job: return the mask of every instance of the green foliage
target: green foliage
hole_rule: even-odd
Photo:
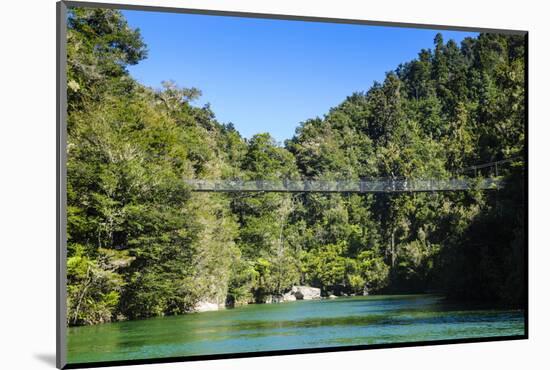
[[[308,253],[305,257],[306,261],[305,260],[307,278],[315,282],[324,288],[341,284],[345,284],[347,261],[346,257],[343,256],[346,251],[347,247],[345,240],[335,244],[324,245]]]
[[[258,286],[258,282],[260,277],[253,261],[247,261],[242,259],[239,255],[231,265],[231,277],[228,285],[227,302],[229,306],[242,305],[242,304],[253,303],[255,298],[253,293]]]
[[[360,276],[364,283],[364,287],[366,287],[368,292],[370,290],[376,291],[386,287],[388,283],[389,273],[389,268],[385,263],[382,257],[377,256],[373,251],[369,250],[360,253],[357,258],[358,263],[357,270],[359,272]]]
[[[169,82],[158,92],[140,86],[128,76],[124,66],[136,62],[145,55],[139,33],[127,27],[122,16],[117,11],[77,9],[69,15],[69,75],[79,79],[79,94],[69,95],[68,139],[67,153],[68,191],[68,244],[80,246],[68,250],[68,318],[70,324],[86,324],[104,322],[123,317],[136,318],[188,312],[202,299],[225,303],[230,276],[229,265],[238,251],[235,245],[236,224],[227,197],[203,197],[191,194],[181,179],[206,176],[220,177],[233,171],[226,155],[238,156],[238,148],[229,153],[218,150],[221,145],[236,140],[236,134],[216,122],[207,107],[195,108],[188,103],[200,93],[194,89],[181,89]],[[124,253],[132,262],[114,269],[104,253]],[[79,67],[85,59],[90,70],[102,72],[94,77]]]
[[[67,260],[68,288],[67,294],[68,306],[68,321],[72,324],[94,324],[108,322],[112,319],[120,299],[120,291],[124,283],[122,277],[117,271],[128,265],[134,259],[124,252],[98,248],[95,258],[87,255],[84,246],[77,244],[72,244],[68,246],[72,254]]]
[[[102,93],[108,90],[115,90],[121,93],[131,88],[136,84],[127,75],[126,66],[136,64],[147,56],[146,48],[138,30],[131,29],[120,12],[112,9],[71,8],[68,12],[67,51],[68,73],[67,77],[68,85],[67,93],[69,111],[83,108],[84,104],[91,101],[99,101]]]
[[[265,132],[244,140],[231,123],[220,124],[209,106],[197,107],[191,103],[201,94],[199,89],[180,87],[169,80],[159,91],[144,87],[129,76],[126,67],[139,62],[148,55],[138,30],[130,29],[120,11],[77,8],[68,13],[68,96],[67,197],[68,245],[67,276],[68,324],[73,325],[97,324],[114,320],[187,313],[203,301],[233,305],[265,301],[267,296],[282,294],[297,283],[321,287],[323,294],[336,293],[357,294],[438,290],[450,296],[519,305],[525,297],[523,262],[523,169],[521,163],[500,170],[508,185],[503,191],[424,194],[205,194],[191,193],[182,178],[296,179],[300,178],[357,180],[363,178],[424,179],[460,177],[464,167],[521,155],[524,149],[524,46],[522,37],[492,34],[466,39],[460,46],[437,35],[433,50],[421,50],[417,59],[403,64],[365,92],[355,92],[321,118],[306,120],[297,128],[295,136],[281,145]]]

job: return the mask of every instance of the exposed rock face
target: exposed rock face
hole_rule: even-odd
[[[281,303],[285,301],[284,296],[285,295],[279,295],[273,294],[275,295],[267,295],[263,300],[263,302],[267,304],[276,303]]]
[[[283,295],[283,300],[286,301],[296,301],[296,299],[295,292],[291,291],[284,294]]]
[[[261,300],[261,302],[269,304],[272,303],[278,303],[301,300],[321,299],[321,289],[307,286],[293,286],[291,290],[281,295],[276,294],[264,296]]]
[[[284,302],[284,296],[282,295],[272,295],[272,303],[280,303]]]
[[[307,286],[293,286],[290,292],[286,293],[284,296],[293,296],[297,300],[302,300],[321,299],[321,292],[320,288],[316,288]],[[288,299],[291,300],[293,299]]]
[[[212,302],[204,301],[199,301],[195,306],[193,312],[199,312],[216,311],[220,309],[220,305],[216,303]]]

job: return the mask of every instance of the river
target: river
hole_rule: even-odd
[[[524,313],[520,310],[495,310],[463,304],[445,302],[442,298],[434,295],[395,295],[385,296],[354,297],[312,301],[300,301],[277,304],[249,305],[233,309],[143,320],[138,320],[82,327],[68,328],[68,363],[74,363],[230,353],[375,344],[500,336],[524,335]]]

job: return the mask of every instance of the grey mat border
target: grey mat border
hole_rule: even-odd
[[[188,8],[125,4],[119,4],[95,2],[73,1],[61,1],[69,7],[108,8],[124,10],[150,11],[159,12],[191,14],[218,16],[238,17],[268,19],[331,23],[381,26],[407,28],[412,28],[438,30],[444,30],[493,33],[522,35],[528,32],[525,30],[521,30],[490,28],[467,26],[446,25],[384,21],[366,20],[342,18],[337,18],[310,16],[304,16],[288,14],[257,13],[251,12],[216,10]]]
[[[67,176],[66,171],[67,115],[67,102],[66,49],[67,45],[66,41],[67,27],[66,22],[67,4],[63,1],[56,3],[57,26],[56,31],[56,55],[57,59],[56,68],[56,106],[56,176],[57,180],[56,187],[57,204],[56,211],[56,240],[57,244],[56,255],[56,297],[57,301],[56,314],[56,367],[61,368],[66,365],[67,350],[66,305],[66,287],[67,283],[66,274],[67,239],[67,221],[66,212],[67,208],[66,187]]]

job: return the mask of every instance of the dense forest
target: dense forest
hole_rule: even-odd
[[[524,281],[524,122],[524,37],[489,33],[464,39],[460,45],[437,34],[432,49],[420,51],[417,58],[400,65],[364,92],[355,92],[323,116],[298,123],[294,138],[279,144],[266,132],[245,140],[232,125],[218,122],[211,106],[198,107],[193,101],[202,93],[196,88],[180,87],[173,82],[164,82],[161,90],[141,85],[129,75],[127,67],[147,58],[147,47],[138,30],[130,28],[120,11],[78,8],[69,10],[67,42],[68,99],[67,190],[68,199],[67,324],[84,325],[191,312],[200,301],[231,305],[265,302],[266,297],[284,293],[297,284],[321,288],[322,295],[437,292],[456,299],[520,307],[525,298]],[[268,193],[194,193],[182,179],[269,179],[454,178],[467,175],[461,170],[470,166],[510,158],[518,158],[500,171],[506,186],[498,191],[476,191],[381,194]]]

